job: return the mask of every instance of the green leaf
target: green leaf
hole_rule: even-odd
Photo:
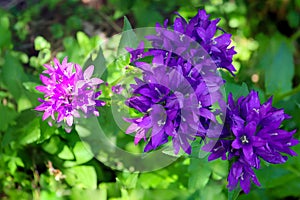
[[[38,143],[41,143],[48,139],[53,135],[54,135],[57,129],[58,128],[51,126],[53,127],[49,126],[49,124],[45,121],[43,121],[40,117],[40,124],[41,136],[38,141]]]
[[[200,198],[194,198],[197,199],[214,200],[218,199],[219,200],[227,200],[227,199],[224,193],[222,193],[223,187],[223,185],[216,182],[211,182],[202,190],[200,190]]]
[[[125,48],[126,47],[136,48],[138,44],[138,43],[135,32],[132,29],[132,27],[129,21],[125,15],[124,20],[123,30],[122,34],[118,48],[118,52],[117,54],[118,56],[123,55],[128,53]]]
[[[264,167],[259,170],[256,171],[256,174],[263,188],[273,188],[279,186],[281,186],[285,184],[289,184],[289,183],[295,176],[295,174],[291,173],[289,170],[285,169],[285,166],[279,165],[276,166],[272,165],[268,167]],[[264,178],[267,177],[269,178]]]
[[[94,156],[90,147],[89,144],[79,141],[78,141],[73,148],[73,153],[75,157],[76,161],[66,161],[64,164],[65,167],[70,167],[76,165],[82,164],[87,162],[91,160]]]
[[[212,178],[216,180],[226,179],[228,174],[228,161],[225,161],[223,160],[218,159],[210,162],[209,163],[209,167],[211,168],[212,172]]]
[[[54,136],[52,137],[48,140],[43,143],[42,147],[44,150],[45,151],[49,153],[50,154],[56,154],[62,151],[64,145],[61,140],[58,136]]]
[[[234,99],[236,100],[240,97],[243,96],[247,96],[249,94],[249,90],[247,84],[243,82],[242,85],[239,85],[235,83],[227,82],[225,85],[226,98],[228,97],[229,93],[232,93]]]
[[[122,176],[118,176],[117,181],[118,182],[119,182],[126,188],[131,189],[135,188],[137,183],[139,174],[138,173],[134,173],[124,172],[120,174]]]
[[[22,160],[20,159],[22,158],[16,157],[10,157],[10,160],[8,162],[8,167],[10,171],[11,174],[13,174],[16,170],[18,166],[20,167],[24,167],[24,164]]]
[[[90,56],[85,63],[83,68],[85,69],[86,68],[91,65],[94,65],[94,76],[99,77],[101,77],[102,80],[107,80],[106,63],[106,61],[104,57],[103,52],[100,46],[99,49],[97,53],[97,56],[94,60],[93,58],[93,54],[90,55]]]
[[[66,175],[66,181],[72,186],[76,188],[95,189],[97,188],[97,175],[95,169],[91,166],[76,166],[66,170],[64,174]]]
[[[8,127],[9,125],[13,123],[15,118],[16,118],[17,114],[16,111],[15,111],[12,109],[2,105],[1,103],[0,106],[0,114],[1,112],[0,119],[0,131],[5,131]]]
[[[202,189],[207,185],[210,176],[212,171],[211,170],[209,166],[207,161],[204,159],[197,159],[191,158],[190,164],[188,168],[188,169],[190,175],[188,184],[188,188],[193,190]]]
[[[68,146],[66,145],[65,144],[62,150],[58,155],[59,158],[66,160],[70,160],[74,159],[74,156],[72,152]]]
[[[41,93],[34,88],[40,84],[33,82],[24,82],[23,85],[27,91],[28,90],[30,92],[36,93],[40,94]]]
[[[289,181],[287,184],[282,184],[277,187],[273,188],[268,190],[269,192],[273,197],[273,199],[277,198],[284,199],[284,198],[288,199],[288,197],[295,196],[299,197],[300,195],[300,185],[299,176],[294,176],[294,178],[290,180]]]
[[[17,99],[19,99],[22,93],[22,82],[26,79],[22,66],[15,57],[10,54],[6,54],[5,59],[4,57],[5,61],[3,67],[2,75],[2,79],[4,83],[8,88],[9,92]]]
[[[139,184],[142,188],[147,189],[153,188],[160,189],[167,189],[171,183],[176,182],[176,178],[170,176],[168,170],[164,170],[166,169],[162,170],[156,171],[156,173],[144,173],[140,174],[137,184]]]
[[[78,43],[80,47],[80,48],[84,49],[85,53],[86,52],[90,51],[90,41],[87,35],[83,32],[79,31],[76,35]]]
[[[0,36],[1,34],[0,41],[0,48],[6,47],[10,47],[12,45],[11,42],[11,33],[9,29],[10,24],[9,19],[7,16],[3,16],[3,14],[0,18]]]
[[[37,99],[35,95],[33,95],[24,89],[23,82],[28,82],[28,78],[26,74],[24,72],[23,67],[17,58],[8,53],[8,54],[5,55],[5,61],[2,69],[2,77],[1,77],[8,90],[13,96],[16,100],[18,104],[18,111],[21,111],[30,108],[32,108],[34,102],[37,102]]]
[[[268,42],[266,48],[261,52],[262,56],[260,63],[259,63],[262,68],[265,69],[265,85],[267,94],[281,94],[290,91],[292,88],[292,80],[294,75],[293,46],[292,42],[283,36],[276,33]]]
[[[37,141],[40,137],[40,119],[36,117],[35,113],[31,111],[23,111],[19,116],[16,122],[17,126],[11,127],[5,132],[2,142],[2,145],[5,146],[12,142],[16,143],[20,145],[24,145],[32,143]]]
[[[38,56],[39,66],[37,67],[42,67],[42,65],[48,62],[49,60],[50,62],[51,56],[51,50],[49,49],[43,49],[39,52]]]
[[[37,36],[34,41],[34,46],[35,50],[39,51],[45,49],[49,49],[51,48],[51,44],[43,37],[41,36]]]
[[[35,118],[35,119],[23,127],[22,128],[18,134],[18,142],[23,145],[32,143],[36,141],[40,138],[40,126],[39,122],[40,120],[39,118]]]
[[[107,199],[107,195],[105,190],[99,189],[101,190],[82,189],[74,188],[73,190],[72,188],[71,194],[69,198],[69,199],[74,200],[78,200],[89,199],[94,200],[92,199],[99,200],[105,200]]]

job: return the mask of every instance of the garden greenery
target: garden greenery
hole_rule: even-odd
[[[20,6],[0,5],[10,11],[0,10],[0,138],[1,142],[0,167],[0,196],[4,199],[214,199],[251,199],[259,197],[266,199],[299,198],[299,190],[299,132],[299,73],[297,61],[300,17],[293,8],[299,6],[299,2],[281,3],[282,7],[255,2],[248,7],[247,2],[211,1],[206,4],[193,2],[129,1],[109,0],[101,10],[84,6],[78,1],[53,1],[30,2],[24,5],[31,9],[19,10]],[[31,50],[27,48],[26,43],[33,30],[40,30],[43,23],[37,20],[42,7],[46,12],[55,10],[62,15],[63,22],[50,24],[45,34],[35,35]],[[113,36],[108,30],[106,35],[94,36],[98,30],[89,30],[89,24],[106,25],[117,32],[122,30],[118,27],[117,18],[128,14],[139,27],[152,26],[147,28],[133,29],[128,19],[124,17],[123,32]],[[278,10],[277,21],[262,27],[260,19]],[[254,17],[252,11],[263,5],[267,10]],[[72,15],[64,11],[71,6],[75,6]],[[104,13],[114,14],[110,19]],[[162,4],[167,8],[160,11]]]

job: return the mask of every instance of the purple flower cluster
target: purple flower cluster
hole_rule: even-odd
[[[232,65],[232,57],[235,52],[232,47],[228,49],[230,42],[230,34],[223,34],[214,38],[217,30],[216,24],[219,20],[209,20],[208,16],[204,10],[200,10],[196,16],[187,23],[181,16],[175,20],[174,24],[171,29],[167,29],[166,21],[163,27],[157,23],[156,30],[156,35],[149,35],[145,38],[152,42],[152,47],[146,51],[142,42],[137,49],[127,48],[131,55],[131,61],[133,65],[142,70],[143,75],[141,79],[136,79],[136,85],[132,85],[133,92],[133,96],[126,101],[128,106],[135,109],[143,114],[142,118],[126,119],[131,123],[126,133],[136,132],[135,141],[136,145],[142,138],[147,142],[144,151],[153,150],[167,142],[168,138],[172,138],[175,155],[182,148],[186,153],[191,154],[191,149],[190,142],[194,140],[198,137],[204,138],[210,124],[215,121],[214,113],[211,108],[213,104],[222,100],[222,95],[219,89],[224,83],[223,79],[217,74],[217,67],[227,68],[231,73],[235,70]],[[146,57],[152,57],[152,62],[150,64],[141,60]],[[211,33],[203,38],[204,32]]]
[[[52,121],[56,121],[58,124],[62,124],[67,132],[70,132],[75,118],[79,118],[81,113],[82,113],[85,118],[91,115],[99,116],[99,113],[96,108],[98,106],[105,106],[104,102],[96,99],[101,95],[101,90],[98,90],[99,86],[103,81],[98,78],[91,78],[94,70],[94,66],[89,66],[83,73],[81,66],[77,64],[67,62],[67,56],[61,63],[54,57],[54,65],[47,64],[43,65],[47,68],[43,73],[49,76],[40,75],[40,79],[44,85],[38,86],[35,88],[44,94],[44,99],[39,99],[41,105],[37,106],[35,110],[44,112],[42,119],[45,120],[50,117],[53,120],[49,120],[49,125],[52,126]]]
[[[230,190],[234,189],[239,181],[242,188],[246,194],[250,191],[251,179],[256,185],[260,185],[254,173],[253,168],[258,169],[260,168],[260,158],[272,164],[277,164],[286,162],[287,158],[284,154],[295,156],[297,155],[290,147],[294,146],[300,142],[292,137],[297,130],[290,131],[281,130],[281,125],[284,120],[291,118],[286,114],[285,114],[283,109],[277,109],[272,106],[272,98],[263,104],[261,104],[257,92],[251,91],[247,97],[241,97],[235,102],[231,94],[228,97],[228,105],[224,127],[221,135],[218,139],[217,143],[211,141],[203,147],[203,150],[210,151],[211,153],[208,159],[213,160],[221,157],[223,160],[227,159],[233,161],[228,178],[228,186]]]
[[[176,18],[173,25],[170,27],[174,30],[176,37],[166,30],[168,27],[168,20],[165,21],[163,26],[159,24],[156,25],[157,31],[157,35],[149,36],[147,38],[152,41],[152,46],[156,49],[164,49],[175,53],[180,52],[180,54],[184,53],[185,49],[181,47],[182,45],[177,44],[181,42],[189,46],[196,43],[199,44],[210,57],[213,61],[216,66],[220,68],[224,68],[233,74],[236,70],[232,64],[232,57],[236,53],[233,46],[229,47],[231,43],[231,35],[224,32],[224,30],[217,26],[220,19],[209,20],[209,16],[205,10],[199,10],[197,14],[187,22],[183,17],[178,14],[179,17]],[[170,39],[173,41],[178,41],[174,47],[170,48],[168,39]],[[202,54],[195,54],[194,57],[198,59],[204,56]],[[218,29],[222,34],[216,36]],[[190,40],[196,41],[193,44]],[[189,53],[193,52],[189,48]],[[167,49],[163,48],[167,46]]]
[[[133,92],[133,96],[126,100],[126,104],[130,107],[135,109],[143,114],[141,118],[125,119],[132,123],[128,128],[126,133],[136,132],[135,139],[135,145],[142,139],[147,142],[147,133],[151,130],[150,139],[145,147],[144,151],[149,151],[155,149],[168,141],[168,137],[172,137],[174,151],[177,155],[181,147],[186,153],[191,154],[190,141],[194,140],[196,136],[203,136],[206,132],[208,120],[215,120],[213,113],[210,111],[211,99],[204,83],[200,84],[195,88],[191,87],[190,83],[184,78],[184,76],[175,69],[166,67],[162,62],[154,59],[153,65],[156,67],[151,67],[150,64],[143,63],[144,68],[149,67],[149,70],[145,70],[142,79],[135,78],[137,84],[131,85]],[[204,123],[199,123],[201,118]]]
[[[140,76],[135,78],[135,83],[130,85],[132,96],[125,101],[126,105],[139,113],[137,118],[123,118],[130,123],[125,134],[135,134],[134,143],[138,144],[143,139],[146,144],[143,151],[147,152],[159,148],[171,139],[175,155],[182,149],[186,154],[192,154],[191,142],[199,138],[204,144],[202,150],[210,153],[208,160],[211,161],[216,159],[229,160],[231,164],[228,179],[228,190],[233,190],[239,185],[245,193],[249,193],[252,182],[260,187],[260,184],[253,170],[260,169],[261,158],[268,163],[277,164],[286,162],[288,157],[297,155],[291,148],[300,142],[293,137],[297,130],[289,131],[283,130],[281,126],[283,121],[291,117],[282,110],[272,107],[272,98],[261,105],[257,91],[251,91],[246,97],[242,96],[235,101],[229,93],[227,107],[225,105],[226,115],[223,124],[219,120],[222,115],[222,108],[225,103],[220,89],[225,83],[218,71],[221,67],[232,74],[236,71],[232,64],[232,58],[235,53],[233,45],[231,48],[231,35],[225,32],[217,25],[220,19],[210,20],[208,14],[203,10],[199,10],[196,16],[187,21],[179,15],[170,27],[166,19],[163,25],[157,24],[155,28],[155,34],[146,36],[147,41],[151,43],[151,48],[145,49],[143,41],[136,49],[126,48],[131,56],[131,64],[141,72]],[[89,66],[84,72],[79,64],[69,63],[65,57],[61,64],[57,59],[53,59],[53,65],[45,64],[46,69],[40,77],[43,84],[35,88],[44,94],[44,98],[38,100],[42,103],[34,109],[43,112],[43,120],[47,119],[50,126],[54,122],[64,127],[67,132],[71,131],[75,118],[93,116],[100,116],[97,108],[106,104],[97,98],[101,95],[100,84],[104,82],[98,78],[92,78],[95,66]],[[115,94],[125,94],[123,84],[112,86],[111,91]],[[220,130],[216,125],[222,125]]]

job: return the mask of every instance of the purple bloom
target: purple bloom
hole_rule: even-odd
[[[156,28],[156,35],[150,35],[145,37],[152,42],[153,49],[154,51],[158,50],[161,52],[165,51],[174,54],[169,57],[175,57],[174,52],[181,56],[187,51],[192,52],[191,48],[192,48],[190,40],[197,42],[205,52],[205,53],[209,55],[214,62],[217,67],[226,69],[232,74],[236,71],[232,63],[232,58],[235,53],[233,46],[229,47],[231,43],[231,35],[227,33],[224,33],[223,29],[217,26],[220,19],[210,20],[208,15],[205,10],[199,10],[197,14],[192,19],[187,22],[184,18],[177,13],[178,15],[174,22],[169,29],[167,25],[168,21],[166,19],[163,26],[157,23]],[[144,53],[144,45],[142,42],[136,50],[132,49],[128,49],[131,54],[131,61],[135,61],[137,57],[140,58],[151,55],[151,51]],[[198,59],[202,59],[204,55],[203,53],[198,54],[193,58]],[[216,37],[218,29],[222,34],[217,35]]]
[[[214,36],[216,32],[216,25],[215,21],[209,21],[205,12],[199,11],[198,15],[192,21],[188,23],[181,17],[176,19],[174,25],[173,29],[167,29],[167,22],[166,20],[163,27],[158,24],[156,28],[156,35],[149,35],[145,37],[153,44],[146,52],[142,41],[137,49],[126,48],[131,55],[131,63],[142,71],[142,79],[136,79],[137,85],[131,85],[133,92],[133,96],[127,100],[126,104],[130,107],[135,109],[143,114],[143,117],[126,121],[133,123],[128,128],[127,133],[137,132],[135,141],[145,140],[147,144],[144,150],[147,151],[154,149],[168,141],[168,138],[172,138],[174,151],[177,155],[181,147],[186,153],[191,154],[191,148],[190,143],[197,137],[204,139],[209,126],[216,122],[215,117],[215,111],[212,111],[212,105],[223,101],[220,87],[224,84],[224,80],[219,76],[217,68],[222,67],[235,71],[231,66],[233,47],[230,51],[227,47],[230,43],[230,37],[216,38]],[[205,41],[198,37],[197,30],[201,27],[207,31]],[[156,115],[157,109],[153,109],[157,105],[161,106],[161,110],[164,110],[165,115]],[[231,65],[224,65],[226,59]],[[157,123],[161,123],[160,129],[157,128]],[[211,41],[216,39],[217,43]],[[199,23],[195,24],[198,19]],[[222,54],[226,54],[225,58]]]
[[[252,168],[247,164],[243,163],[243,160],[239,160],[232,164],[228,177],[228,186],[229,190],[234,190],[239,182],[242,189],[245,193],[250,193],[251,181],[257,185],[258,186],[260,186],[260,184]]]
[[[124,88],[123,89],[122,85],[115,85],[114,87],[113,85],[111,89],[113,93],[117,94],[121,94]]]
[[[250,177],[255,183],[256,179],[251,168],[260,169],[260,158],[272,164],[277,164],[286,162],[287,158],[284,154],[294,156],[298,155],[290,147],[297,145],[300,142],[292,137],[296,131],[296,129],[290,132],[282,129],[281,125],[284,120],[291,118],[286,114],[285,114],[283,109],[279,109],[272,107],[272,97],[265,103],[261,105],[257,92],[251,91],[248,96],[239,98],[235,103],[231,93],[228,97],[228,105],[224,127],[222,133],[218,139],[217,143],[209,142],[203,147],[203,150],[212,152],[210,153],[209,160],[220,158],[230,160],[235,159],[242,160],[242,165],[239,161],[234,163],[230,173],[229,184],[229,188],[234,188],[238,180],[243,181],[235,174],[241,174],[241,171],[247,171],[249,180],[240,183],[243,191],[248,192],[248,185],[250,188]],[[239,169],[239,173],[235,172]]]
[[[133,96],[126,100],[126,104],[130,107],[135,109],[143,114],[143,117],[125,120],[131,123],[126,132],[127,134],[136,132],[135,139],[135,145],[142,139],[147,142],[144,151],[149,151],[155,149],[167,142],[170,136],[173,143],[174,151],[177,155],[181,147],[186,153],[191,154],[191,149],[190,142],[194,140],[198,136],[204,136],[207,128],[207,120],[215,120],[214,116],[210,109],[211,103],[207,89],[204,84],[195,85],[195,91],[191,84],[175,69],[166,67],[156,59],[154,68],[150,68],[147,64],[143,63],[144,72],[143,79],[135,79],[137,84],[131,86],[133,90]],[[206,120],[200,121],[201,118]]]
[[[80,65],[67,62],[67,56],[60,65],[59,61],[55,58],[54,61],[54,65],[45,64],[46,69],[43,73],[49,76],[40,75],[40,79],[44,85],[38,86],[35,88],[44,94],[44,99],[38,99],[42,104],[36,107],[35,110],[44,112],[42,120],[45,120],[51,116],[52,121],[55,121],[59,124],[63,124],[67,132],[70,132],[75,118],[79,118],[81,113],[86,117],[92,115],[99,116],[99,113],[96,108],[98,106],[105,106],[104,102],[96,99],[101,95],[101,90],[98,90],[99,86],[103,81],[98,78],[91,78],[94,70],[94,66],[89,66],[83,73]],[[52,122],[50,120],[48,124],[52,126]]]
[[[228,107],[226,115],[225,126],[219,140],[226,139],[232,141],[231,145],[223,145],[223,148],[232,155],[244,156],[246,161],[254,167],[260,167],[258,166],[254,166],[253,159],[258,156],[264,159],[268,162],[276,164],[285,162],[288,157],[281,155],[284,153],[293,156],[297,155],[290,147],[298,144],[298,140],[294,139],[293,136],[296,131],[295,130],[290,132],[281,129],[281,125],[284,120],[290,118],[287,114],[284,113],[283,109],[277,109],[272,106],[272,97],[265,104],[260,104],[257,92],[251,91],[247,97],[240,97],[235,103],[230,93],[228,100]],[[221,157],[219,155],[215,158]]]

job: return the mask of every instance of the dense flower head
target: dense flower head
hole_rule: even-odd
[[[53,61],[53,65],[45,64],[46,70],[42,72],[49,76],[39,75],[43,85],[35,87],[36,89],[44,94],[44,99],[39,99],[41,105],[37,106],[35,110],[44,112],[42,119],[45,120],[51,117],[48,124],[52,126],[52,121],[56,121],[58,124],[62,124],[67,132],[70,132],[75,118],[79,118],[82,114],[85,118],[91,115],[99,116],[99,113],[96,108],[98,106],[102,106],[106,103],[97,99],[101,94],[99,87],[103,81],[98,78],[91,78],[94,70],[94,66],[90,66],[83,72],[80,65],[68,62],[66,56],[61,64],[55,57]]]
[[[143,41],[136,49],[128,48],[127,49],[131,55],[131,63],[142,71],[142,79],[136,79],[138,85],[132,85],[133,92],[133,96],[126,101],[127,105],[143,113],[143,117],[136,119],[126,120],[132,123],[126,133],[136,132],[136,144],[142,138],[148,142],[144,150],[147,151],[154,149],[167,142],[171,136],[174,150],[176,155],[181,147],[187,154],[191,153],[190,141],[193,141],[197,137],[205,138],[208,127],[215,122],[215,114],[211,107],[216,103],[223,101],[222,94],[219,88],[225,83],[218,73],[218,68],[221,67],[228,69],[232,74],[234,70],[231,64],[234,52],[233,48],[227,49],[230,42],[230,37],[214,37],[217,29],[215,21],[208,20],[208,16],[204,11],[200,11],[188,24],[182,17],[176,18],[173,28],[168,29],[166,20],[163,28],[159,23],[156,27],[156,35],[149,35],[145,38],[150,41],[152,46],[145,50]],[[207,30],[207,37],[201,39],[196,30]],[[158,107],[165,112],[165,115],[161,115],[157,118],[155,114],[158,110],[151,107]],[[162,129],[157,129],[155,123],[164,122]],[[148,131],[151,136],[149,140],[145,139]],[[151,61],[146,61],[142,59],[151,57]],[[162,95],[163,99],[157,98],[157,94]],[[180,30],[178,23],[183,24]],[[189,115],[184,116],[184,113],[189,113]],[[188,129],[192,127],[192,131]]]
[[[158,65],[152,72],[146,72],[141,79],[136,78],[136,84],[132,85],[133,91],[133,96],[127,99],[126,104],[130,107],[135,109],[143,114],[142,117],[131,119],[126,119],[127,121],[132,123],[128,128],[126,133],[136,132],[135,139],[135,145],[142,139],[147,142],[144,151],[149,151],[155,149],[168,141],[168,137],[171,137],[173,143],[174,151],[177,155],[181,147],[186,153],[191,154],[191,149],[190,142],[194,140],[196,136],[203,136],[206,131],[206,122],[201,123],[199,118],[214,120],[214,116],[209,107],[211,104],[209,100],[209,94],[196,93],[187,81],[174,69],[169,69],[162,65]],[[198,91],[205,91],[205,85],[203,84],[198,86]]]
[[[250,178],[258,185],[258,182],[251,168],[260,169],[260,158],[269,163],[277,164],[286,162],[288,157],[285,155],[295,156],[297,155],[290,147],[294,146],[300,142],[292,137],[297,130],[289,131],[283,130],[281,125],[284,120],[290,118],[290,116],[284,113],[284,109],[279,109],[272,107],[272,97],[265,103],[261,104],[259,99],[258,92],[252,90],[247,97],[241,97],[235,102],[231,93],[228,97],[228,106],[226,114],[226,118],[224,128],[220,137],[219,138],[217,143],[211,142],[205,145],[203,150],[210,151],[211,153],[208,159],[211,160],[221,157],[222,159],[237,160],[232,166],[228,180],[230,189],[234,188],[237,180],[240,180],[240,184],[242,188],[246,193],[249,192],[250,184]],[[247,181],[238,177],[242,174],[247,173],[249,175]],[[237,173],[236,170],[245,171],[244,173],[241,172]]]
[[[131,85],[133,92],[133,96],[126,100],[126,104],[130,107],[135,109],[143,114],[143,117],[132,119],[125,119],[131,123],[126,133],[136,132],[135,139],[136,144],[142,139],[147,142],[144,151],[150,151],[168,142],[168,138],[172,138],[175,155],[179,152],[180,148],[184,150],[187,154],[191,154],[191,148],[190,144],[196,137],[200,137],[204,138],[210,123],[215,121],[214,113],[210,109],[211,105],[221,99],[221,95],[218,90],[223,81],[209,65],[211,63],[207,61],[208,64],[200,63],[195,67],[182,59],[178,57],[177,65],[168,66],[165,57],[159,53],[154,56],[151,64],[139,61],[135,63],[136,67],[140,68],[143,74],[142,79],[135,78],[137,84]],[[206,78],[202,77],[205,73]]]
[[[178,16],[169,28],[167,19],[162,26],[157,22],[156,29],[156,34],[146,36],[147,39],[152,42],[153,51],[145,52],[143,43],[136,49],[128,49],[131,53],[131,61],[148,56],[156,52],[156,50],[160,50],[160,53],[164,52],[169,54],[169,60],[171,60],[178,57],[173,53],[176,53],[180,55],[186,51],[193,52],[193,44],[198,43],[214,62],[217,67],[226,69],[232,74],[236,71],[232,63],[232,58],[235,53],[234,46],[230,47],[231,41],[231,35],[227,33],[217,25],[220,19],[210,20],[208,15],[205,10],[199,10],[197,14],[187,22],[184,18],[177,13]],[[203,58],[203,53],[193,55],[194,58],[199,59]],[[192,40],[196,42],[191,42]]]

